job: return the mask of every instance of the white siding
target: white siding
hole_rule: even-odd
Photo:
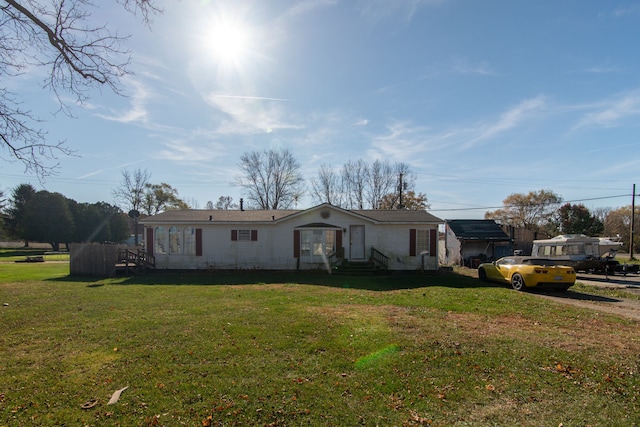
[[[365,257],[369,258],[372,247],[389,257],[389,270],[416,270],[421,268],[423,256],[409,256],[410,229],[435,229],[437,234],[437,225],[410,224],[376,224],[371,221],[337,210],[331,210],[329,217],[323,217],[317,210],[308,212],[280,222],[231,224],[210,223],[190,224],[190,226],[202,229],[202,256],[188,255],[156,255],[156,267],[160,269],[252,269],[290,270],[301,269],[324,269],[325,265],[300,262],[294,257],[294,231],[297,227],[321,223],[327,224],[342,230],[342,244],[345,249],[345,257],[349,259],[349,226],[354,225],[365,225]],[[232,229],[257,230],[257,241],[232,241],[231,234]],[[438,270],[437,236],[435,253],[424,257],[426,270]]]

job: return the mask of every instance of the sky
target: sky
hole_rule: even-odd
[[[41,180],[26,173],[21,163],[8,161],[4,151],[0,165],[0,188],[7,197],[14,187],[25,182],[83,203],[115,202],[112,191],[122,183],[122,170],[148,170],[152,183],[168,183],[191,205],[200,209],[222,196],[243,197],[242,189],[232,184],[240,172],[238,165],[242,153],[282,148],[290,150],[298,161],[308,189],[323,164],[340,168],[350,160],[405,162],[415,175],[415,191],[428,195],[429,212],[442,219],[481,219],[486,212],[500,208],[509,194],[551,189],[566,202],[583,204],[590,209],[630,206],[634,183],[640,183],[640,2],[587,0],[299,0],[181,0],[161,0],[164,13],[155,17],[150,30],[112,2],[102,2],[92,19],[131,36],[126,46],[132,51],[131,74],[122,79],[123,97],[104,89],[95,91],[86,106],[74,106],[72,118],[59,113],[53,93],[41,87],[44,70],[34,69],[10,84],[26,106],[41,117],[50,142],[64,140],[74,156],[59,156],[57,174]],[[316,204],[309,195],[299,201],[297,208],[310,208]]]

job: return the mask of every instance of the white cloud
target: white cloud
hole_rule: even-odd
[[[546,100],[544,96],[539,96],[534,98],[526,100],[501,114],[495,122],[482,124],[469,131],[475,135],[464,143],[461,148],[467,149],[475,145],[479,142],[493,138],[509,130],[513,129],[536,116],[546,107]]]
[[[632,15],[636,15],[636,14],[640,13],[640,6],[636,5],[630,5],[626,6],[621,6],[614,9],[611,13],[614,18],[621,18]]]
[[[285,114],[280,107],[275,104],[285,101],[278,98],[270,98],[246,96],[234,96],[214,94],[210,94],[205,97],[205,101],[210,105],[226,115],[226,118],[221,121],[216,130],[219,134],[228,134],[244,135],[268,132],[281,129],[299,129],[303,126],[286,122],[283,118]]]
[[[578,129],[588,127],[611,128],[619,125],[627,119],[640,117],[640,90],[634,90],[627,93],[600,103],[595,106],[596,110],[585,115],[573,129]]]
[[[289,9],[282,15],[281,15],[280,19],[284,20],[306,14],[316,10],[320,8],[333,6],[337,4],[337,0],[305,0],[295,4],[294,6]]]
[[[360,14],[373,22],[378,22],[389,18],[399,16],[404,22],[410,22],[421,7],[443,3],[444,0],[395,0],[391,1],[387,0],[361,0],[358,5]]]
[[[485,62],[472,63],[468,59],[460,57],[453,57],[452,60],[452,67],[454,72],[462,74],[476,74],[486,76],[498,76],[497,72],[491,68],[489,64]]]
[[[167,160],[184,164],[192,164],[210,162],[225,155],[228,151],[223,143],[215,139],[216,135],[205,129],[199,128],[190,133],[173,137],[169,137],[158,136],[164,148],[155,150],[151,156],[156,159]]]
[[[148,118],[148,104],[153,95],[151,90],[139,80],[131,78],[127,81],[127,85],[131,87],[130,92],[134,93],[128,98],[130,100],[128,109],[120,112],[113,112],[110,114],[96,114],[100,117],[107,120],[123,123],[132,123],[136,122],[143,123],[147,122]]]
[[[375,159],[380,158],[395,161],[405,162],[411,164],[418,158],[420,153],[436,150],[443,147],[446,142],[447,137],[442,135],[429,135],[428,128],[421,126],[415,126],[411,123],[406,121],[396,121],[387,126],[385,134],[371,135],[371,148],[366,152],[370,157]]]

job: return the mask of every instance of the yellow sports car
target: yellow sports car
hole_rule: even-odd
[[[483,263],[478,266],[478,276],[481,281],[491,281],[510,284],[513,289],[520,291],[535,287],[539,288],[544,287],[551,288],[556,290],[565,291],[575,283],[576,279],[576,272],[572,266],[558,265],[556,261],[548,259],[518,256],[511,256],[501,258],[491,263]]]

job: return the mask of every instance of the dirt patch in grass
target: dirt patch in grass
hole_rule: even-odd
[[[486,341],[498,338],[531,341],[547,347],[560,349],[567,352],[594,351],[600,353],[612,353],[636,359],[640,353],[640,337],[637,333],[638,325],[634,322],[618,322],[614,319],[600,318],[598,313],[579,314],[579,312],[568,314],[566,319],[533,319],[524,315],[490,316],[472,313],[444,312],[439,309],[378,305],[345,304],[340,306],[310,308],[313,312],[329,319],[365,319],[370,322],[375,318],[385,322],[385,326],[406,340],[416,342],[428,340],[430,336],[441,333],[447,329],[472,341]]]
[[[568,320],[563,326],[562,320],[556,319],[549,321],[533,319],[518,315],[502,316],[490,318],[469,313],[448,313],[445,318],[467,331],[469,335],[481,338],[490,338],[501,337],[531,340],[543,345],[571,352],[589,350],[594,350],[598,352],[614,352],[621,355],[636,356],[640,353],[640,341],[638,337],[636,324],[621,324],[587,316],[583,319]]]

